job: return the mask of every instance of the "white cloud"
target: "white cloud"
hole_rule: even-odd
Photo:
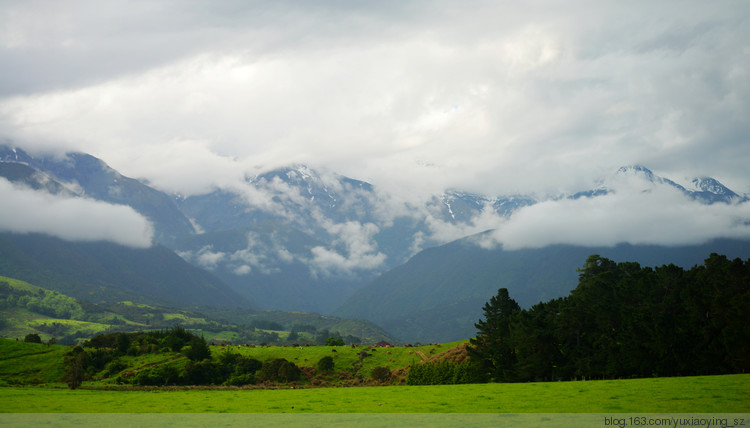
[[[534,218],[546,214],[558,216],[548,224],[574,230],[576,213],[596,224],[596,208],[585,200],[550,202],[520,211],[506,224],[488,212],[468,224],[453,226],[414,209],[449,187],[485,194],[558,194],[587,188],[596,178],[625,164],[644,164],[671,177],[714,176],[738,192],[750,192],[750,150],[746,149],[750,126],[750,54],[748,50],[750,9],[743,0],[722,2],[676,1],[611,3],[581,0],[561,3],[476,1],[470,6],[448,1],[381,2],[355,5],[339,2],[155,2],[75,2],[73,6],[30,1],[0,5],[0,126],[2,136],[25,148],[50,151],[79,150],[99,156],[124,175],[147,179],[157,188],[189,195],[206,192],[220,186],[240,193],[251,207],[271,211],[280,209],[273,196],[297,198],[276,182],[261,191],[243,183],[244,177],[285,165],[303,163],[374,183],[383,197],[376,216],[381,228],[397,215],[426,216],[433,236],[442,241],[494,225],[510,245],[521,245],[521,236],[531,236],[531,243],[546,240],[532,234]],[[377,263],[379,251],[350,236],[332,248],[316,250],[321,266],[355,266]],[[675,201],[662,212],[645,212],[656,220],[669,217],[720,216],[708,229],[724,235],[740,231],[725,220],[743,207],[695,209],[690,203]],[[631,204],[648,205],[648,197],[618,192],[600,201],[607,213]],[[595,240],[637,239],[630,230],[639,218],[613,215],[610,226],[628,231],[590,237]],[[549,231],[547,242],[562,239],[566,233]]]
[[[318,246],[311,249],[312,258],[309,263],[313,272],[328,275],[335,273],[342,274],[350,274],[357,270],[373,270],[382,266],[386,259],[386,255],[378,251],[377,244],[372,237],[380,230],[377,226],[371,223],[362,224],[358,222],[351,221],[343,223],[332,223],[327,225],[328,232],[335,236],[332,248]]]
[[[21,233],[42,233],[73,241],[96,241],[105,240],[132,247],[144,248],[152,245],[153,227],[150,222],[131,208],[82,198],[73,198],[61,197],[14,186],[4,178],[0,178],[0,198],[3,202],[0,206],[0,230]]]
[[[478,215],[474,216],[467,222],[459,222],[453,223],[442,220],[432,215],[428,215],[425,219],[430,232],[429,237],[439,243],[446,243],[466,236],[475,234],[497,228],[508,220],[497,214],[492,207],[491,204],[487,204]]]
[[[26,6],[5,6],[5,22],[28,23],[6,27],[5,47],[43,64],[42,45],[83,69],[95,68],[94,75],[59,81],[42,66],[31,70],[5,69],[5,79],[35,78],[27,91],[0,99],[0,122],[5,135],[21,143],[49,148],[61,145],[98,155],[128,176],[145,177],[163,189],[195,194],[242,178],[244,172],[257,166],[266,169],[295,162],[307,163],[375,183],[393,192],[434,193],[450,187],[493,194],[569,190],[623,164],[640,163],[674,173],[712,175],[748,190],[746,140],[750,83],[746,50],[748,8],[741,3],[663,2],[620,5],[581,1],[563,5],[477,2],[471,9],[448,2],[357,6],[287,3],[234,5],[215,1],[209,6],[155,1],[135,6],[126,3],[90,4],[78,15],[59,7],[54,14],[33,2]],[[94,63],[113,46],[136,66],[118,62],[110,69]],[[21,67],[22,61],[5,50],[5,63]],[[57,45],[67,39],[67,50]]]
[[[241,265],[233,270],[233,272],[237,275],[244,275],[249,274],[252,270],[251,266],[245,265]]]
[[[613,246],[620,243],[662,245],[670,246],[699,244],[717,238],[750,238],[750,203],[720,204],[705,205],[690,199],[678,190],[666,185],[651,186],[644,189],[641,182],[630,186],[622,185],[612,193],[594,198],[564,199],[544,202],[520,209],[479,244],[490,247],[501,243],[504,249],[539,248],[554,244],[566,244],[588,246]]]
[[[221,262],[225,259],[226,255],[224,252],[216,252],[212,250],[212,246],[209,245],[204,247],[195,255],[195,259],[198,264],[203,267],[210,270],[214,270],[218,265]]]

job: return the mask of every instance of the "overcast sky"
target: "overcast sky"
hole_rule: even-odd
[[[159,189],[193,195],[236,182],[244,176],[291,163],[302,163],[373,183],[386,191],[422,194],[455,188],[492,195],[522,193],[550,194],[583,190],[623,165],[641,164],[684,185],[695,176],[712,176],[739,193],[750,192],[750,4],[746,1],[381,1],[113,1],[0,1],[0,136],[30,151],[84,151],[99,157],[127,176],[147,179]]]

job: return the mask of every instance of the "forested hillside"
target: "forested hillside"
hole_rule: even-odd
[[[523,310],[504,287],[484,307],[484,318],[477,324],[478,334],[472,341],[472,358],[482,363],[485,376],[496,381],[514,381],[599,378],[706,375],[749,372],[750,365],[750,260],[730,259],[713,253],[703,264],[686,270],[672,264],[650,269],[633,262],[617,263],[597,255],[590,256],[579,271],[579,284],[568,296],[538,304]]]
[[[75,344],[104,332],[130,332],[169,328],[179,325],[214,342],[230,343],[324,344],[330,338],[351,343],[376,343],[384,340],[393,343],[398,341],[376,325],[365,320],[354,320],[301,312],[290,313],[278,311],[256,311],[239,308],[232,309],[205,307],[178,308],[143,304],[129,301],[92,303],[33,285],[16,279],[0,276],[0,337],[20,339],[32,334],[45,343]]]

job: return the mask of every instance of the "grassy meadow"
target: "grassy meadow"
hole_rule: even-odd
[[[64,374],[63,355],[69,348],[62,346],[50,346],[39,344],[0,339],[0,386],[38,384],[56,384],[63,385],[60,380]]]
[[[38,387],[0,387],[0,412],[55,413],[101,412],[128,413],[238,412],[243,413],[337,413],[429,413],[436,412],[459,413],[736,413],[750,412],[750,375],[725,375],[719,376],[537,383],[418,386],[400,386],[261,390],[257,389],[184,389],[162,388],[134,391],[90,390],[73,390]]]

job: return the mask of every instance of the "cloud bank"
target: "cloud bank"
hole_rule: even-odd
[[[152,245],[153,227],[149,221],[129,207],[80,198],[65,198],[14,186],[4,178],[0,178],[0,198],[3,202],[0,206],[0,230],[18,233],[42,233],[73,241],[109,241],[135,248],[146,248]]]
[[[499,222],[493,232],[477,241],[481,246],[488,247],[502,245],[504,249],[539,248],[555,244],[566,244],[586,246],[613,246],[620,243],[675,246],[700,244],[718,238],[750,239],[750,202],[703,204],[689,198],[679,190],[667,185],[651,185],[644,189],[643,183],[624,182],[604,196],[553,200],[521,208],[505,221]]]
[[[5,65],[0,84],[0,125],[6,138],[42,149],[75,149],[98,155],[127,176],[144,177],[161,189],[194,195],[242,178],[245,173],[297,162],[325,168],[405,194],[435,193],[449,187],[489,194],[529,192],[554,193],[575,188],[620,165],[639,163],[675,176],[709,175],[742,192],[750,192],[747,143],[750,90],[750,58],[746,42],[750,37],[750,9],[744,1],[713,3],[683,1],[610,3],[579,1],[561,3],[476,1],[469,6],[447,1],[383,2],[355,5],[338,2],[162,2],[77,2],[60,4],[38,1],[4,4],[0,9],[0,61]]]

